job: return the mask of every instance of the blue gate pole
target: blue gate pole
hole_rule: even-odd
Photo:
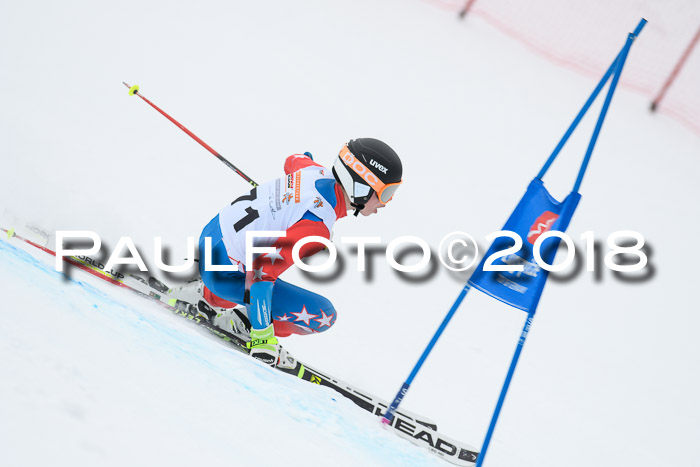
[[[629,34],[626,42],[611,68],[614,72],[609,90],[607,94],[586,154],[572,192],[578,192],[584,174],[611,101],[618,82],[630,48],[636,36],[640,33],[647,21],[642,19],[633,33]],[[537,304],[535,303],[529,312],[518,344],[515,352],[490,424],[475,467],[481,467],[483,463],[499,416],[517,364],[533,320]],[[550,157],[540,174],[544,173],[554,159]],[[571,130],[576,127],[572,124]]]
[[[534,311],[528,313],[527,319],[525,323],[509,369],[493,415],[483,444],[477,459],[476,467],[480,467],[483,463],[487,451],[501,410],[523,347],[534,318]]]
[[[619,54],[610,66],[603,77],[586,102],[548,159],[536,177],[541,180],[564,146],[565,144],[593,103],[602,89],[610,78],[619,58]]]
[[[615,72],[612,78],[612,80],[597,122],[586,153],[572,192],[578,192],[592,154],[614,93],[616,88],[629,51],[634,40],[641,31],[647,21],[643,18],[634,32],[629,34],[626,42],[618,58]]]
[[[541,180],[562,149],[569,138],[591,106],[604,86],[608,81],[615,70],[620,69],[621,71],[620,60],[624,64],[627,53],[625,51],[625,58],[621,58],[626,47],[623,48],[608,69],[566,132],[536,177]],[[632,34],[633,38],[637,37],[647,22],[645,19],[642,19]]]
[[[380,421],[385,424],[391,424],[395,412],[409,388],[414,379],[446,327],[470,289],[472,288],[467,284],[464,287],[430,341],[407,379],[403,384],[392,403],[390,405]]]

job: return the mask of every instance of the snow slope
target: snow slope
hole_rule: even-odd
[[[189,323],[148,302],[75,270],[72,279],[54,270],[52,261],[43,261],[4,240],[0,242],[0,279],[4,286],[4,299],[16,306],[5,306],[0,334],[0,353],[4,355],[0,410],[3,465],[157,465],[167,460],[168,465],[220,464],[237,465],[330,465],[439,465],[443,462],[381,428],[378,420],[330,390],[306,383],[258,364],[196,329]]]
[[[185,236],[196,236],[216,211],[248,189],[244,182],[142,101],[127,95],[121,81],[140,85],[144,93],[259,182],[280,175],[285,155],[310,150],[320,162],[329,163],[349,138],[373,135],[390,143],[405,161],[405,182],[390,205],[372,218],[338,221],[334,236],[381,236],[385,243],[401,235],[421,235],[436,249],[443,235],[459,229],[473,234],[485,248],[484,236],[500,227],[595,85],[596,80],[551,65],[476,17],[460,23],[450,14],[421,1],[375,0],[228,2],[143,2],[136,6],[69,0],[68,2],[0,2],[0,72],[0,207],[49,229],[92,230],[101,234],[107,251],[122,236],[132,236],[151,266],[153,236],[160,235],[175,259],[185,256]],[[624,281],[599,265],[596,273],[577,272],[568,279],[549,279],[489,452],[488,467],[653,466],[694,465],[694,442],[700,438],[700,346],[693,262],[700,222],[699,198],[700,138],[665,117],[649,115],[646,99],[620,88],[615,97],[581,190],[583,197],[568,231],[574,239],[593,229],[604,253],[606,235],[625,228],[642,232],[651,248],[649,276],[637,282]],[[284,278],[329,297],[340,314],[335,327],[322,334],[284,340],[296,356],[385,398],[392,398],[465,282],[439,265],[427,280],[416,282],[397,275],[378,254],[373,257],[371,273],[357,273],[355,254],[339,245],[346,266],[337,279],[321,283],[294,270]],[[404,400],[406,408],[432,416],[449,436],[480,446],[525,316],[480,294],[470,293]],[[13,362],[32,359],[15,378],[20,389],[0,402],[3,411],[50,402],[52,393],[64,394],[69,405],[100,395],[65,379],[45,384],[33,378],[48,352],[75,351],[85,337],[79,327],[96,328],[103,315],[90,313],[82,325],[42,319],[41,310],[14,318],[28,321],[20,330],[4,331],[2,369],[18,368]],[[544,181],[561,198],[571,186],[594,122],[587,117]],[[38,284],[21,288],[13,280],[0,285],[14,299],[3,300],[3,312],[15,314],[37,295]],[[125,422],[103,427],[91,421],[77,431],[103,446]],[[154,345],[152,358],[135,351],[134,376],[156,370],[166,347]],[[149,423],[129,406],[129,397],[97,410],[112,410],[141,424]],[[196,370],[186,363],[163,370],[163,378],[193,380]],[[165,445],[175,424],[165,417],[150,433]],[[56,345],[37,348],[26,327],[30,324]],[[110,354],[105,350],[80,370],[87,379]],[[154,399],[164,394],[151,380],[136,393]],[[16,411],[0,420],[3,432],[23,420]],[[226,393],[227,379],[213,376],[209,391]],[[56,439],[66,457],[78,453],[62,434]],[[22,456],[21,444],[1,441],[3,451]],[[620,47],[636,22],[619,26]],[[62,411],[54,423],[72,423],[72,416]],[[73,355],[53,361],[69,369]],[[170,338],[169,325],[153,340]],[[91,294],[71,299],[98,303]],[[124,326],[117,318],[109,326]]]

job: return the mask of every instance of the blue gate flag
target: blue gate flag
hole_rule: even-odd
[[[469,281],[471,286],[507,304],[524,311],[534,314],[548,276],[548,271],[540,267],[534,260],[533,247],[539,236],[550,230],[564,232],[568,226],[581,197],[580,193],[572,192],[561,203],[552,197],[540,179],[534,178],[530,184],[525,194],[502,229],[515,232],[522,239],[523,245],[518,252],[500,257],[493,261],[493,266],[510,265],[523,265],[523,271],[483,271],[484,264],[491,255],[512,246],[515,242],[509,237],[500,237],[495,239]],[[540,254],[543,261],[552,265],[560,241],[558,237],[553,237],[542,243]]]
[[[502,230],[513,232],[521,237],[522,244],[517,252],[495,259],[491,264],[495,266],[522,265],[522,270],[514,272],[496,271],[484,271],[484,266],[491,256],[511,247],[513,239],[506,237],[496,238],[470,279],[463,289],[384,415],[381,422],[389,424],[393,421],[393,415],[429,354],[469,290],[475,288],[509,305],[527,312],[527,316],[503,386],[479,455],[475,467],[482,467],[492,437],[521,353],[533,321],[534,315],[549,272],[534,261],[534,245],[540,237],[549,231],[565,232],[577,207],[581,197],[579,190],[632,43],[642,30],[647,21],[642,18],[633,33],[629,34],[623,47],[536,177],[532,180],[526,192],[512,213]],[[608,81],[610,85],[572,191],[562,202],[556,200],[545,188],[542,179],[581,120]],[[558,237],[554,236],[540,243],[540,257],[548,264],[552,264],[560,242]]]

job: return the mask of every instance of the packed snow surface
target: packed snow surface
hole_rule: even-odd
[[[443,462],[383,429],[377,419],[329,389],[310,384],[258,364],[157,305],[76,270],[69,277],[54,270],[52,261],[42,261],[4,241],[0,241],[0,279],[6,288],[5,316],[0,331],[0,352],[3,356],[3,383],[0,387],[0,416],[4,465],[158,465],[166,458],[168,465],[204,465],[220,463],[232,465],[367,465],[439,465]]]

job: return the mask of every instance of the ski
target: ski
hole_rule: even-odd
[[[100,261],[89,256],[66,256],[62,260],[72,266],[106,282],[125,289],[159,305],[173,313],[194,323],[208,331],[230,347],[245,354],[249,352],[246,346],[249,337],[228,332],[215,326],[198,314],[196,305],[173,299],[168,295],[170,288],[158,279],[114,270],[107,271]],[[397,411],[391,423],[385,426],[402,438],[427,449],[432,453],[455,465],[470,467],[476,462],[478,454],[476,449],[459,441],[446,436],[437,431],[437,426],[432,420],[402,409]],[[295,359],[295,367],[290,369],[276,367],[276,369],[311,383],[331,388],[363,409],[375,415],[380,416],[385,413],[389,403]],[[15,239],[53,256],[57,254],[49,247],[51,235],[44,230],[35,226],[27,225],[21,236],[13,229],[0,228],[8,239]]]

